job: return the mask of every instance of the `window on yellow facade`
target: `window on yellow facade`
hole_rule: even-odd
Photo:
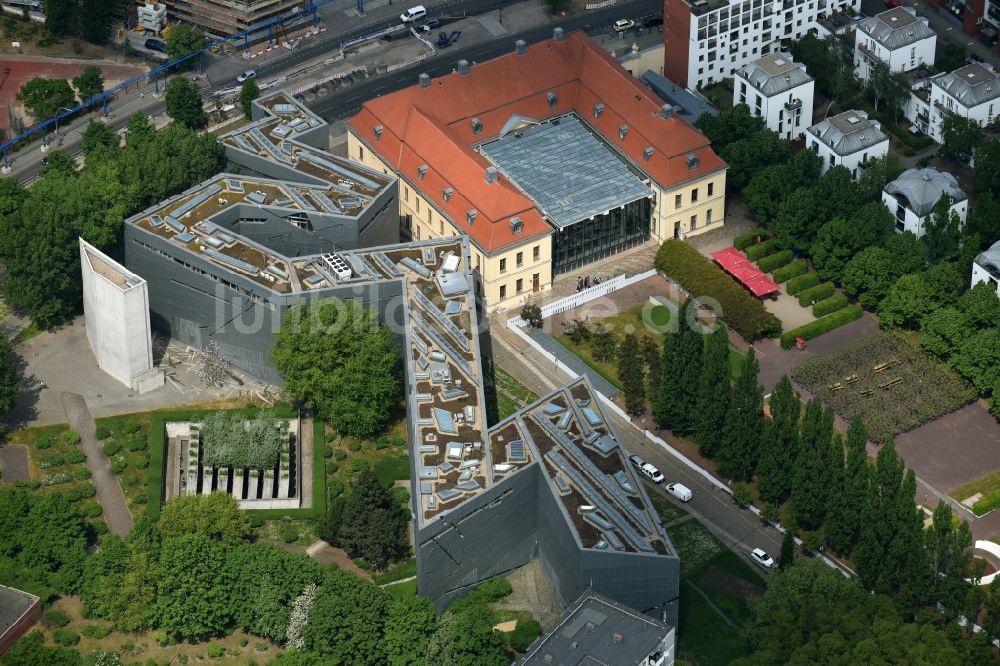
[[[518,294],[522,293],[523,289],[523,280],[521,279],[517,279],[516,282],[516,293]]]
[[[523,266],[523,252],[518,252],[516,255],[516,266],[520,268],[521,267]]]
[[[506,287],[505,285],[501,285],[499,289],[500,299],[502,300],[506,298]]]
[[[691,202],[694,203],[698,201],[698,188],[693,188],[691,191]]]
[[[690,218],[690,227],[691,229],[695,229],[697,225],[697,215],[692,215]]]
[[[676,194],[674,199],[675,205],[675,209],[677,209],[681,208],[682,204],[682,195],[678,194]]]
[[[507,272],[507,262],[506,258],[502,258],[500,259],[499,268],[499,272],[502,274]]]
[[[364,151],[363,147],[359,146],[359,160],[362,161],[364,160]]]
[[[408,188],[404,186],[404,201],[408,202],[409,198],[409,192]]]
[[[712,209],[708,209],[706,212],[706,225],[711,224],[712,222],[712,213],[713,213]]]
[[[420,203],[420,198],[416,196],[416,213],[420,213],[421,208]]]
[[[713,196],[714,188],[714,183],[711,182],[707,184],[707,196]]]
[[[533,262],[534,260],[536,262],[540,260],[540,246],[537,245],[533,247]]]

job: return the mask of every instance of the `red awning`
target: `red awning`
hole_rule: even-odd
[[[729,247],[711,254],[712,258],[727,272],[741,283],[757,297],[762,297],[778,291],[780,287],[765,273],[761,271],[740,252],[734,247]]]

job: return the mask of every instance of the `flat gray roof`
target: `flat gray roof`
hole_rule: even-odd
[[[0,585],[0,636],[4,635],[32,605],[39,601],[38,597],[16,589]]]
[[[587,591],[561,616],[557,625],[530,648],[520,662],[521,666],[594,666],[598,665],[637,666],[658,650],[672,628],[645,615],[608,599],[592,591]]]
[[[539,206],[547,217],[559,227],[564,227],[642,198],[650,196],[651,192],[614,152],[597,138],[574,114],[569,114],[485,144],[480,149],[510,180]]]
[[[675,107],[675,111],[693,123],[704,113],[716,117],[720,115],[718,110],[703,97],[673,82],[652,70],[646,70],[640,78],[656,94]]]

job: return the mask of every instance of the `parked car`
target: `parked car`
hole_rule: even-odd
[[[692,491],[682,484],[676,482],[667,485],[665,488],[669,494],[683,502],[687,502],[691,500],[693,496]]]
[[[775,564],[774,560],[767,552],[760,548],[754,548],[751,554],[753,560],[757,563],[766,568],[773,568]]]
[[[147,39],[144,44],[145,48],[154,51],[161,52],[165,52],[165,43],[159,40],[155,39]]]
[[[420,29],[425,32],[429,32],[434,29],[439,27],[441,23],[440,19],[436,18],[429,18],[420,25]]]
[[[624,32],[631,29],[635,26],[635,22],[630,19],[618,19],[614,24],[614,28],[615,32]]]
[[[662,31],[663,22],[663,18],[662,14],[659,14],[648,17],[643,20],[643,27],[648,29],[657,28]]]
[[[409,9],[408,9],[399,16],[402,23],[412,23],[427,16],[427,9],[422,5],[418,5]]]
[[[644,463],[639,469],[640,473],[644,475],[654,483],[659,484],[663,482],[664,478],[661,472],[656,467],[649,463]]]
[[[637,455],[633,454],[628,456],[629,462],[637,469],[641,469],[645,462],[642,458]]]
[[[256,78],[257,74],[254,69],[250,69],[243,72],[236,77],[236,81],[239,83],[243,83],[250,79]]]

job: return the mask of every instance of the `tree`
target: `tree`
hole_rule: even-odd
[[[870,466],[866,449],[867,431],[861,419],[855,416],[849,427],[846,440],[846,460],[843,476],[843,484],[833,495],[831,509],[827,518],[825,529],[827,540],[834,550],[843,554],[849,554],[857,542],[863,525],[862,517],[869,490],[869,470]]]
[[[863,201],[880,200],[882,191],[885,185],[899,177],[903,173],[904,168],[895,154],[888,152],[885,156],[870,160],[867,167],[862,171],[858,178],[858,191]]]
[[[927,246],[929,259],[933,263],[958,255],[961,230],[961,221],[957,212],[951,209],[952,201],[948,194],[943,194],[935,205],[925,224],[925,232],[924,239]]]
[[[146,113],[142,111],[137,111],[129,117],[127,124],[127,143],[130,148],[135,148],[140,143],[153,139],[156,135],[156,130]]]
[[[990,194],[995,195],[1000,194],[1000,140],[990,139],[979,143],[975,149],[975,159],[972,182],[973,188],[978,195]]]
[[[448,611],[442,616],[437,630],[428,645],[426,657],[426,666],[506,666],[511,662],[505,652],[501,635],[492,629],[496,622],[496,614],[484,605],[478,605],[459,612]]]
[[[875,245],[893,231],[893,216],[881,202],[873,202],[860,207],[850,218],[836,217],[819,228],[811,247],[811,256],[819,274],[825,279],[839,281],[847,263],[863,249]]]
[[[927,248],[920,238],[911,232],[892,232],[879,244],[894,257],[894,271],[890,274],[898,278],[905,274],[918,272],[925,269],[927,262]]]
[[[787,526],[783,536],[780,552],[778,566],[779,571],[785,570],[792,566],[794,562],[796,553],[795,549],[796,545],[794,539],[794,535],[793,530]]]
[[[974,332],[967,316],[961,311],[953,307],[944,307],[935,310],[927,315],[921,322],[920,343],[923,350],[941,360],[945,360]]]
[[[252,102],[260,96],[260,90],[254,78],[250,78],[245,81],[241,87],[239,99],[245,118],[251,119],[252,113]],[[526,303],[525,308],[532,304]],[[533,305],[537,308],[539,306]]]
[[[202,639],[227,633],[232,626],[236,601],[229,592],[230,581],[224,566],[225,555],[222,544],[203,534],[190,533],[179,536],[164,538],[161,551],[155,613],[158,626],[177,637],[185,639]],[[160,521],[168,528],[166,511]],[[227,495],[217,494],[221,497],[233,498]]]
[[[774,239],[781,248],[792,248],[804,251],[808,249],[815,232],[823,221],[821,217],[820,208],[821,204],[816,187],[797,189],[779,204],[773,223]]]
[[[867,92],[872,101],[877,112],[882,108],[897,120],[902,107],[909,95],[910,90],[909,83],[904,73],[893,71],[885,61],[877,60],[870,72],[867,82]]]
[[[964,46],[957,44],[949,44],[941,46],[943,47],[937,50],[935,60],[935,69],[939,72],[944,73],[951,72],[966,65],[967,54]]]
[[[992,327],[977,332],[962,341],[952,359],[952,364],[957,372],[963,376],[982,395],[986,395],[996,386],[1000,383],[1000,329]]]
[[[360,664],[379,663],[379,655],[384,654],[383,634],[386,614],[392,600],[386,592],[348,572],[334,568],[327,571],[309,615],[309,621],[301,630],[307,648],[321,656],[323,664]]]
[[[199,51],[205,47],[206,41],[204,34],[188,23],[177,23],[172,28],[166,40],[165,45],[166,52],[171,60],[177,59]]]
[[[725,327],[719,323],[711,334],[707,337],[698,379],[697,398],[694,412],[696,436],[702,455],[712,458],[717,454],[723,440],[732,392],[729,374],[729,344]]]
[[[834,416],[831,409],[824,410],[820,399],[814,398],[807,403],[800,427],[799,441],[800,445],[793,472],[791,487],[791,504],[797,525],[807,530],[817,530],[823,525],[833,490],[833,466],[843,467],[843,453],[841,448],[838,461],[834,456],[832,439]]]
[[[46,645],[43,633],[39,629],[29,633],[18,640],[0,657],[0,664],[7,666],[80,666],[82,662],[79,653],[72,648],[58,647],[50,647]]]
[[[521,316],[528,325],[534,328],[541,328],[543,320],[542,312],[541,308],[536,304],[527,302],[522,306]],[[247,83],[253,82],[253,79],[249,79]]]
[[[52,79],[41,77],[35,77],[24,83],[15,96],[36,120],[44,120],[56,115],[62,107],[68,109],[75,107],[75,94],[66,79]]]
[[[811,151],[797,151],[787,162],[769,166],[759,170],[752,178],[750,184],[744,189],[743,193],[747,206],[759,223],[767,224],[774,218],[778,211],[780,203],[797,189],[813,185],[818,181],[820,175],[821,159]]]
[[[759,453],[763,415],[762,409],[763,401],[762,389],[758,383],[759,366],[755,357],[754,349],[751,347],[743,361],[741,372],[735,383],[729,410],[726,429],[719,456],[720,471],[738,481],[749,481],[755,470]]]
[[[779,505],[791,490],[791,481],[798,451],[799,425],[801,406],[799,394],[794,391],[787,375],[782,375],[775,387],[770,398],[771,419],[763,428],[761,440],[761,449],[757,471],[758,479],[758,490],[762,499],[774,505]]]
[[[388,563],[406,551],[407,517],[392,496],[369,468],[361,470],[355,478],[345,502],[338,538],[343,548],[353,557],[361,557],[377,570],[384,570]]]
[[[124,569],[101,576],[96,582],[96,587],[93,599],[98,612],[118,630],[124,632],[136,632],[153,626],[156,621],[155,613],[159,572],[158,561],[149,553],[135,548],[130,556]]]
[[[57,37],[61,37],[68,34],[74,34],[78,31],[80,18],[79,0],[47,0],[44,7],[45,13],[45,27],[49,33]]]
[[[618,345],[616,337],[609,328],[603,324],[598,324],[595,328],[591,336],[591,344],[595,360],[602,362],[611,362],[616,358]]]
[[[198,377],[207,386],[222,386],[229,375],[229,364],[223,355],[221,345],[215,340],[211,340],[198,354]]]
[[[292,307],[287,311],[271,352],[273,362],[285,380],[284,390],[294,401],[332,423],[341,433],[356,436],[370,436],[383,430],[399,394],[399,356],[388,327],[373,325],[370,311],[363,309],[354,301],[341,302],[335,299],[324,299]]]
[[[95,156],[99,151],[117,148],[119,143],[118,135],[104,123],[92,120],[84,131],[82,137],[82,146],[84,151],[87,156]]]
[[[878,312],[882,328],[915,328],[923,318],[936,308],[932,291],[923,274],[910,274],[902,277],[890,288],[886,296],[879,305]]]
[[[971,325],[977,327],[1000,326],[1000,297],[990,284],[983,282],[978,282],[961,296],[958,302],[958,309],[968,318]]]
[[[645,370],[637,337],[633,332],[625,335],[618,351],[617,364],[618,375],[622,383],[626,411],[630,414],[637,415],[644,412],[646,403],[645,376]]]
[[[933,513],[931,526],[924,533],[931,568],[933,572],[934,601],[941,604],[950,619],[956,619],[963,609],[970,590],[966,578],[972,576],[972,550],[973,542],[970,525],[966,522],[959,520],[956,528],[953,512],[949,504],[941,499]],[[977,613],[979,609],[978,599],[972,612]]]
[[[974,207],[969,210],[967,217],[966,232],[970,234],[978,234],[981,239],[991,242],[996,239],[1000,239],[1000,201],[993,192],[985,192],[979,196]],[[977,167],[979,159],[979,154],[977,150]]]
[[[676,425],[681,417],[679,410],[680,400],[679,389],[683,371],[683,359],[681,355],[680,332],[666,331],[663,336],[661,367],[662,371],[661,380],[652,412],[654,422],[659,426],[668,429]]]
[[[423,666],[428,645],[438,626],[437,616],[433,607],[429,601],[418,596],[412,595],[398,598],[392,601],[389,606],[385,621],[384,654],[390,666]]]
[[[123,7],[127,7],[128,3],[121,0],[80,0],[80,34],[83,39],[100,45],[106,41],[111,27],[117,13]]]
[[[942,145],[939,152],[943,156],[952,160],[956,160],[962,157],[968,158],[979,141],[980,135],[980,127],[976,120],[955,114],[945,116],[941,124]]]
[[[726,180],[732,187],[741,189],[747,186],[754,174],[763,167],[784,162],[788,158],[790,151],[790,143],[771,130],[763,130],[720,148],[720,156],[730,165]]]
[[[86,67],[83,72],[72,80],[73,86],[77,91],[80,101],[85,102],[102,93],[104,89],[104,80],[101,69],[96,66],[92,65]]]
[[[203,420],[201,434],[204,450],[202,462],[209,467],[232,467],[238,470],[274,470],[279,460],[279,449],[288,436],[283,426],[284,421],[276,419],[267,410],[258,412],[250,419],[239,413],[219,411],[212,413]]]
[[[641,351],[646,369],[647,394],[651,403],[655,402],[658,388],[660,384],[662,373],[661,358],[662,352],[660,346],[652,336],[644,335],[640,342]]]
[[[197,128],[203,126],[207,121],[199,88],[195,83],[182,76],[176,76],[167,84],[165,92],[166,112],[174,120],[190,128]],[[175,29],[180,27],[186,24],[179,24]]]
[[[689,300],[680,312],[685,314],[680,323],[681,329],[679,335],[679,354],[682,361],[679,377],[678,393],[677,397],[679,401],[677,418],[672,430],[678,434],[689,434],[695,430],[697,423],[697,415],[695,411],[698,403],[700,376],[705,344],[704,336],[701,334],[695,304]],[[728,369],[728,346],[727,348],[727,371]]]
[[[14,406],[15,400],[21,386],[22,377],[18,367],[17,360],[13,352],[10,341],[6,334],[0,331],[0,418],[5,417]]]
[[[749,106],[745,104],[737,104],[731,108],[723,111],[717,117],[705,113],[695,122],[695,126],[707,136],[716,149],[726,146],[751,137],[767,129],[764,119],[751,113]]]
[[[194,534],[198,534],[227,546],[233,546],[243,541],[250,532],[249,520],[240,509],[237,501],[232,496],[225,493],[214,493],[207,495],[187,495],[175,498],[164,505],[159,523],[159,530],[164,538]]]

